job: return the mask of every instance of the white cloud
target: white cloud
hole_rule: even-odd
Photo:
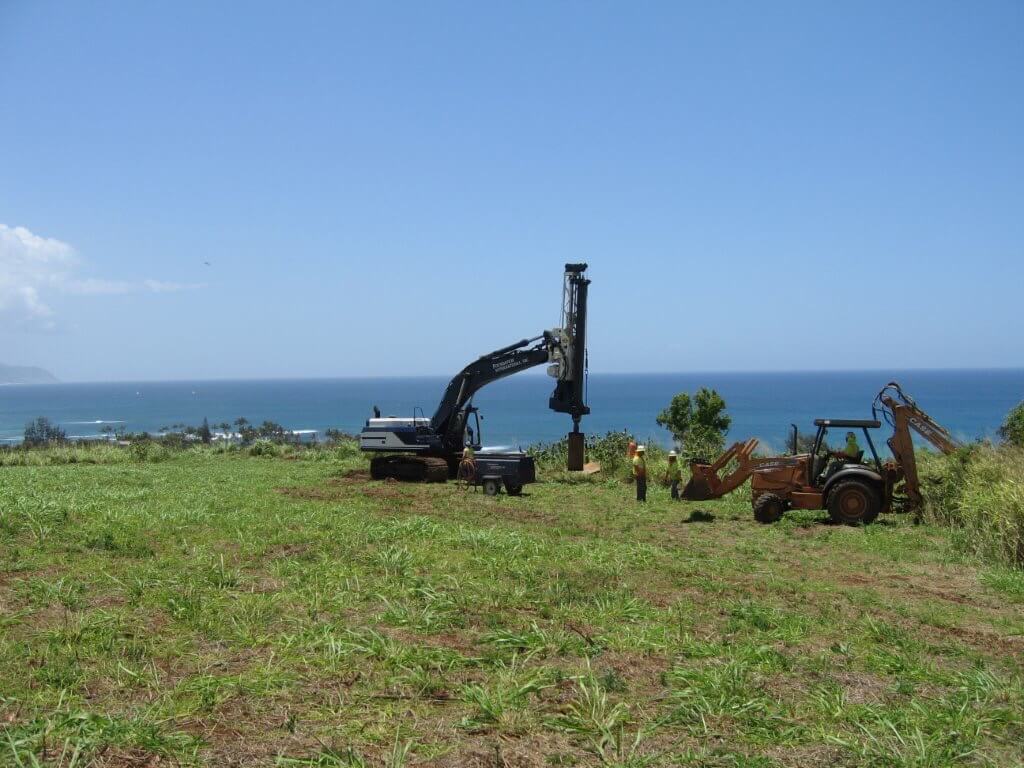
[[[147,290],[156,293],[167,293],[201,289],[206,287],[206,283],[182,283],[168,282],[149,279],[142,281],[141,285]]]
[[[151,279],[128,281],[76,276],[83,263],[71,245],[56,239],[42,237],[23,227],[0,224],[0,317],[16,324],[45,330],[54,328],[54,312],[42,297],[52,292],[84,296],[111,296],[138,292],[167,293],[205,288],[204,284],[177,283]]]
[[[0,315],[21,324],[35,325],[44,328],[53,327],[52,310],[40,297],[40,292],[56,288],[66,281],[78,264],[78,260],[71,246],[59,240],[41,237],[22,227],[10,227],[0,223]]]
[[[93,278],[77,280],[70,280],[63,284],[62,289],[69,294],[89,296],[94,295],[109,295],[130,293],[137,288],[131,282]]]

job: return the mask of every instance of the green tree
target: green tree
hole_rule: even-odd
[[[731,417],[727,415],[725,400],[714,389],[702,388],[693,397],[684,392],[674,396],[668,407],[657,416],[656,422],[671,433],[677,445],[687,458],[712,458],[724,449],[725,437],[731,424]]]
[[[212,433],[207,418],[204,417],[202,424],[197,432],[200,439],[204,444],[210,444],[212,440]]]
[[[1001,438],[1009,444],[1017,446],[1024,446],[1024,400],[1008,412],[1006,417],[998,432]]]
[[[30,447],[46,445],[52,442],[62,442],[66,440],[66,433],[58,426],[52,423],[45,417],[39,417],[25,425],[23,437],[24,444]]]

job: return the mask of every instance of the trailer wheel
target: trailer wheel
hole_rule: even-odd
[[[762,493],[753,503],[753,511],[755,520],[763,524],[769,524],[774,523],[781,519],[785,510],[784,501],[778,496],[771,493]]]
[[[506,481],[505,486],[506,491],[509,496],[521,496],[523,485],[513,484]]]
[[[490,478],[483,480],[482,485],[484,493],[488,496],[496,496],[500,491],[500,483],[497,479]]]
[[[852,479],[839,482],[830,492],[828,498],[828,510],[833,521],[840,524],[851,525],[869,524],[874,521],[880,512],[881,504],[877,490],[869,485],[859,480]]]

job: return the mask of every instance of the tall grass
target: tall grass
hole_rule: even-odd
[[[0,448],[0,466],[55,466],[73,464],[90,464],[105,465],[131,463],[159,463],[183,454],[197,454],[209,456],[231,454],[276,458],[289,458],[308,461],[341,461],[359,456],[358,444],[352,439],[323,444],[305,445],[283,444],[261,439],[246,447],[233,444],[218,443],[211,445],[196,443],[142,439],[132,441],[127,445],[105,441],[85,442],[64,442],[32,447],[23,445]]]
[[[110,464],[125,463],[132,460],[131,454],[121,446],[104,442],[70,442],[38,447],[29,447],[19,446],[0,449],[0,466],[41,466],[75,464]]]
[[[952,526],[957,543],[966,550],[980,557],[1016,567],[1024,567],[1024,449],[1010,446],[974,446],[947,457],[924,455],[922,463],[927,516],[934,521]]]

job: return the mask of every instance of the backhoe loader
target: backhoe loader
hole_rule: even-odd
[[[761,523],[777,522],[788,509],[827,509],[834,522],[850,525],[869,524],[883,511],[919,511],[923,503],[911,429],[944,454],[949,454],[960,448],[960,443],[943,427],[933,419],[895,382],[889,382],[877,395],[872,407],[873,420],[816,419],[817,432],[810,453],[797,453],[797,434],[794,426],[793,456],[753,457],[759,441],[755,439],[735,443],[713,463],[691,462],[691,478],[683,490],[683,499],[702,500],[718,498],[734,490],[750,479],[754,517]],[[870,461],[864,461],[864,451],[857,456],[829,450],[826,439],[830,429],[857,430],[863,434],[870,452]],[[887,443],[893,458],[880,460],[870,433],[881,427],[880,415],[894,431]]]

